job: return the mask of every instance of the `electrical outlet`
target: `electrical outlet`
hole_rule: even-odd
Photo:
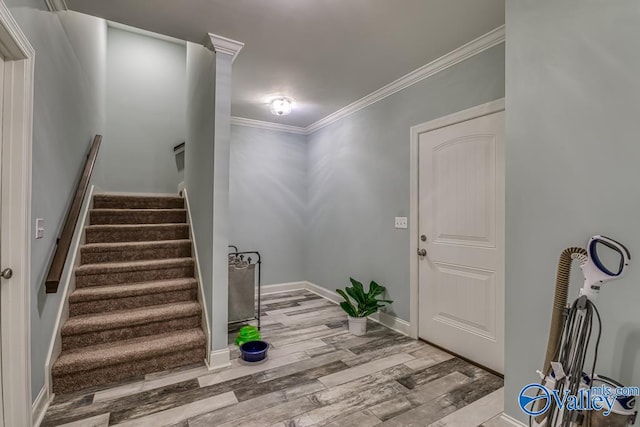
[[[407,229],[408,227],[408,222],[407,217],[395,217],[395,228],[398,229]]]
[[[35,224],[36,231],[35,238],[38,239],[42,239],[44,236],[44,230],[45,232],[44,225],[44,219],[36,219],[36,226]]]

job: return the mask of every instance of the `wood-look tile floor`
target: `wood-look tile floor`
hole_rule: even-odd
[[[469,427],[494,425],[496,416],[503,411],[503,382],[501,378],[420,341],[413,340],[372,322],[368,322],[368,334],[359,338],[348,333],[344,314],[338,306],[310,292],[301,290],[267,295],[262,298],[263,312],[262,337],[272,345],[266,362],[250,365],[238,359],[239,352],[232,342],[236,334],[229,334],[232,367],[212,373],[203,364],[145,376],[126,383],[55,397],[42,422],[42,427],[165,426],[195,427],[214,426],[254,426],[277,427],[310,426],[454,426]]]

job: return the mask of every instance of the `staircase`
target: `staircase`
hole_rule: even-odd
[[[180,197],[128,196],[102,194],[94,196],[89,225],[85,229],[86,243],[80,248],[81,264],[76,270],[76,288],[69,297],[69,317],[61,330],[62,352],[52,367],[53,393],[65,393],[133,378],[145,374],[203,361],[206,353],[206,339],[201,327],[201,307],[197,299],[197,288],[184,200]]]

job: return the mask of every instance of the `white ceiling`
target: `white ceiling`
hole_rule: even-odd
[[[232,115],[247,118],[305,127],[454,49],[504,24],[504,0],[174,0],[66,0],[71,9],[147,30],[202,44],[208,32],[244,42],[245,46],[234,62],[233,79]],[[271,114],[265,100],[269,95],[291,96],[297,103],[290,116],[278,117]]]

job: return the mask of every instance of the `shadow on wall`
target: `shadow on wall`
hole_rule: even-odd
[[[184,168],[185,164],[184,149],[183,151],[176,154],[175,156],[175,160],[178,177],[178,183],[184,182]]]
[[[303,136],[237,126],[232,126],[232,136],[230,166],[230,243],[236,245],[242,250],[259,250],[264,257],[263,284],[270,284],[306,280],[303,255],[306,199],[306,144]]]
[[[623,373],[631,373],[636,372],[636,365],[640,352],[640,331],[637,324],[629,323],[624,323],[617,332],[614,349],[622,349],[618,352],[619,362],[614,364],[614,366],[619,366],[619,372],[615,372],[615,378],[618,378],[624,385],[630,385],[631,380],[630,376],[625,377],[620,375]]]

